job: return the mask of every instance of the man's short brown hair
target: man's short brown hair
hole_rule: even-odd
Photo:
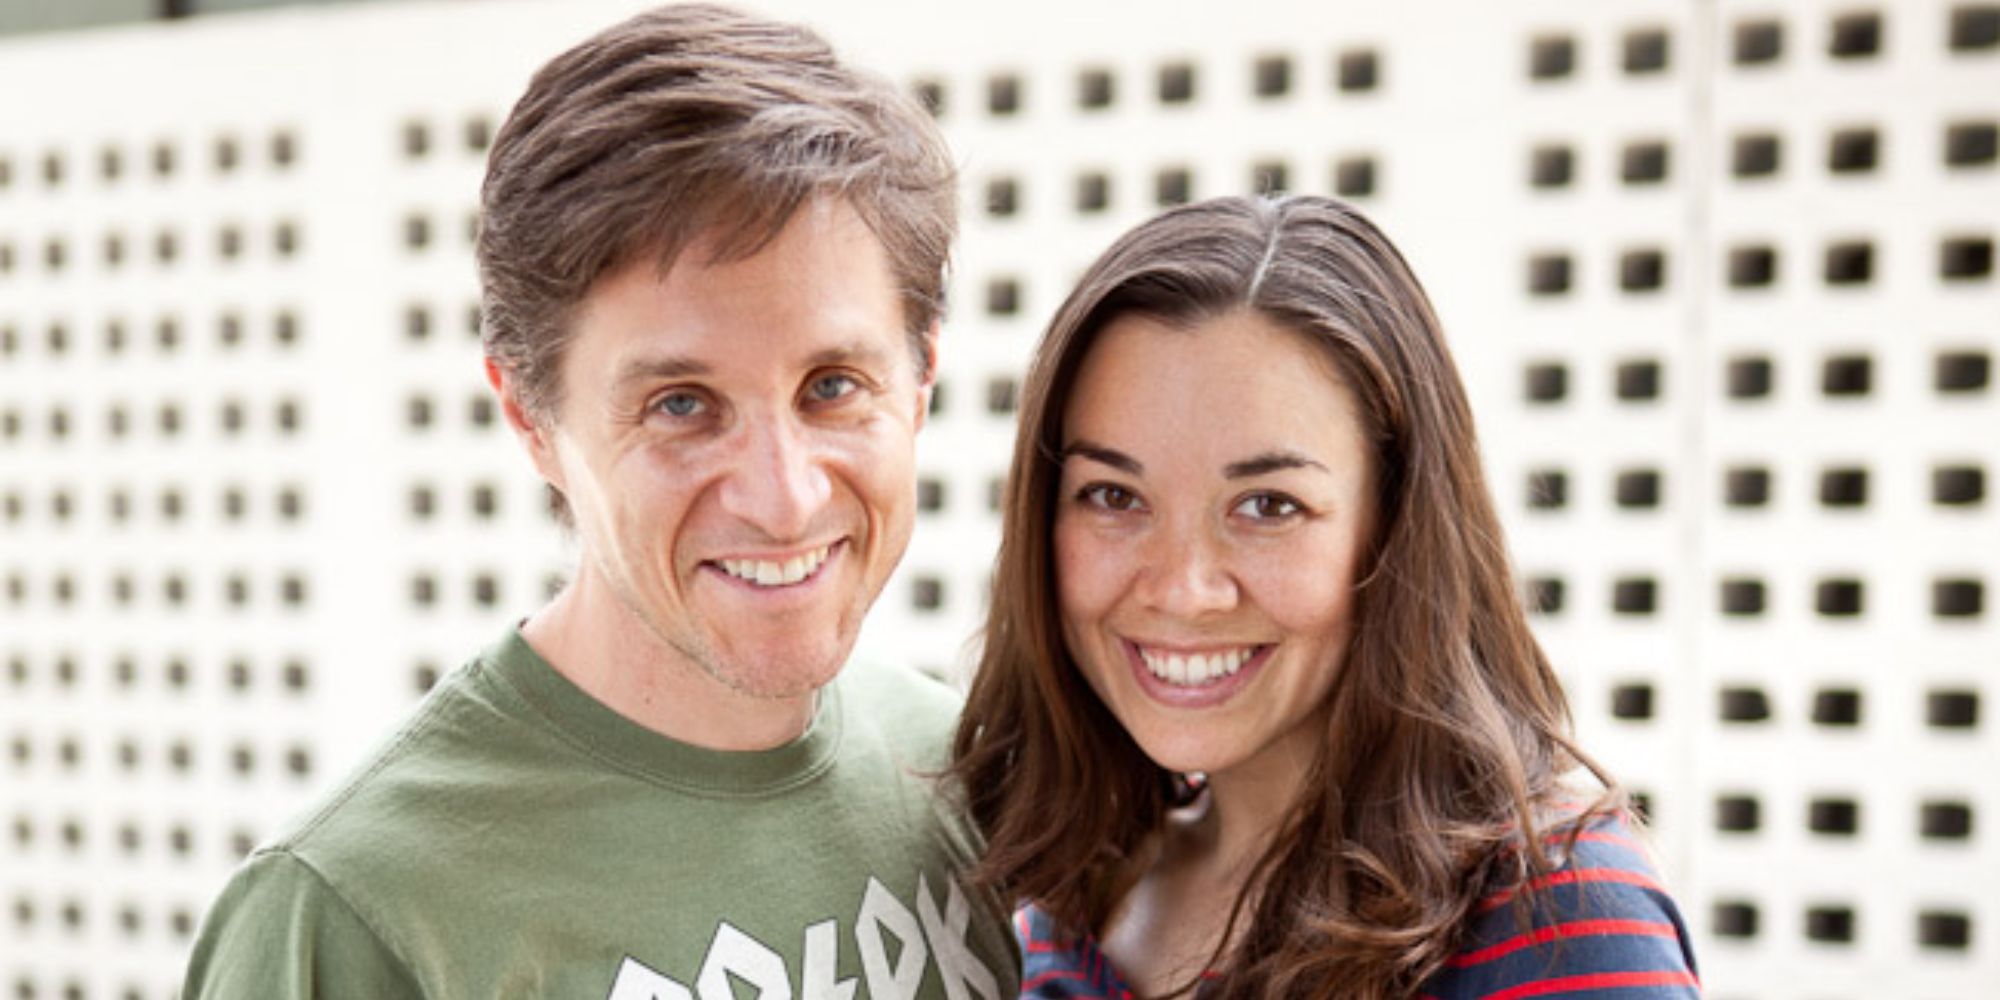
[[[812,31],[707,3],[660,7],[609,28],[552,60],[537,73],[494,141],[483,186],[477,254],[483,293],[484,351],[514,377],[522,403],[536,419],[552,421],[560,404],[560,367],[575,308],[604,274],[648,254],[664,271],[698,239],[715,264],[750,257],[774,238],[804,202],[821,195],[844,199],[864,219],[886,250],[917,357],[927,358],[920,339],[942,313],[945,266],[956,227],[955,176],[949,154],[928,114],[888,82],[841,64],[826,41]]]

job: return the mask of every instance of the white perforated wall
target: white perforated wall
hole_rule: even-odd
[[[1398,4],[1031,2],[949,11],[916,2],[783,2],[762,9],[804,19],[932,103],[962,164],[965,220],[935,413],[920,443],[919,533],[863,637],[863,654],[962,672],[982,613],[1019,373],[1071,279],[1117,233],[1162,205],[1219,193],[1278,189],[1343,194],[1369,209],[1406,251],[1436,298],[1478,409],[1491,474],[1541,634],[1568,683],[1584,742],[1645,797],[1664,864],[1697,933],[1708,993],[1723,1000],[1989,997],[2000,978],[2000,789],[1992,712],[2000,645],[1986,591],[2000,558],[1989,476],[2000,463],[2000,283],[2000,6],[1984,0],[1542,0]],[[0,782],[0,987],[12,997],[171,997],[194,922],[242,851],[354,761],[432,682],[536,605],[567,569],[567,554],[480,378],[470,237],[484,146],[537,63],[639,3],[493,1],[339,6],[0,40]]]

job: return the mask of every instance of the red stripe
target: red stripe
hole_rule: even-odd
[[[1636,871],[1612,868],[1591,868],[1560,871],[1531,881],[1524,887],[1530,891],[1538,891],[1558,886],[1579,883],[1619,883],[1637,886],[1665,894],[1664,888],[1649,875]],[[1480,902],[1479,912],[1489,911],[1507,903],[1522,887],[1516,887],[1493,894]]]
[[[1058,980],[1069,980],[1084,981],[1083,972],[1076,970],[1053,970],[1038,975],[1022,984],[1021,989],[1023,995],[1027,995],[1035,988],[1045,983]]]
[[[1461,968],[1484,963],[1523,949],[1548,943],[1557,939],[1592,936],[1639,936],[1678,939],[1677,931],[1671,924],[1636,920],[1599,919],[1573,921],[1540,928],[1481,949],[1456,956],[1450,962],[1451,966]]]
[[[1684,971],[1596,973],[1541,980],[1517,985],[1485,996],[1482,1000],[1514,1000],[1518,998],[1603,989],[1634,988],[1660,986],[1684,986],[1698,989],[1698,983],[1692,974]]]
[[[1611,844],[1622,847],[1644,857],[1648,852],[1637,840],[1623,834],[1609,831],[1591,830],[1579,833],[1575,838],[1577,842],[1591,842]],[[1566,842],[1567,834],[1555,834],[1548,838],[1553,845]]]

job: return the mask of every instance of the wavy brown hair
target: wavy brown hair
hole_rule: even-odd
[[[1062,642],[1051,540],[1066,405],[1079,368],[1100,330],[1116,317],[1137,315],[1180,327],[1246,307],[1324,351],[1354,395],[1375,465],[1377,516],[1357,592],[1353,636],[1330,694],[1323,732],[1300,796],[1236,902],[1203,995],[1234,997],[1406,997],[1445,964],[1478,900],[1550,866],[1539,846],[1552,816],[1564,811],[1563,775],[1587,766],[1604,789],[1589,811],[1615,808],[1615,788],[1572,742],[1567,702],[1545,656],[1530,632],[1482,470],[1470,408],[1434,312],[1414,273],[1384,235],[1354,209],[1328,198],[1217,199],[1169,211],[1126,234],[1096,261],[1058,312],[1037,351],[1026,383],[982,659],[955,742],[953,776],[989,846],[976,878],[1043,907],[1071,934],[1103,927],[1138,851],[1175,806],[1178,777],[1155,766],[1090,689]]]

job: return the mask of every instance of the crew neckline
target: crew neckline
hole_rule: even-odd
[[[733,798],[756,797],[786,792],[814,780],[832,765],[844,730],[839,678],[822,688],[813,720],[804,733],[788,743],[767,750],[727,751],[701,747],[655,732],[623,716],[577,686],[534,650],[514,627],[482,654],[479,660],[529,708],[579,749],[645,780],[691,794]]]

